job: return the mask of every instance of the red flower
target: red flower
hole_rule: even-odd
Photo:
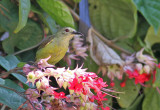
[[[115,83],[112,81],[111,80],[110,86],[113,87],[115,86]]]
[[[108,94],[104,94],[100,93],[101,94],[98,94],[94,96],[93,96],[95,100],[100,101],[104,101],[109,99],[105,98],[104,97]]]
[[[120,83],[121,88],[122,87],[125,87],[126,85],[126,81],[124,81]]]
[[[94,84],[92,84],[96,86],[100,89],[104,87],[107,87],[108,86],[105,81],[104,83],[102,78],[97,78],[99,79],[94,80]]]
[[[70,86],[69,89],[74,90],[76,92],[82,92],[83,91],[83,87],[82,83],[79,83],[77,79],[78,78],[74,78],[72,82],[69,82]]]
[[[133,78],[137,77],[139,74],[138,70],[135,69],[133,72],[129,70],[126,71],[126,72],[129,76],[130,79]]]
[[[135,69],[132,73],[130,70],[127,70],[126,72],[129,76],[130,79],[135,78],[135,84],[142,83],[146,82],[150,80],[151,74],[149,74],[145,73],[141,74]]]
[[[54,91],[54,97],[57,99],[64,98],[68,98],[64,95],[66,94],[63,92],[58,93]]]
[[[156,73],[157,73],[155,69],[153,72],[153,79],[152,83],[154,83],[156,79]]]
[[[141,74],[140,74],[136,77],[135,78],[135,84],[142,83],[146,82],[150,80],[150,75],[151,77],[150,73],[149,75],[145,73]]]
[[[156,65],[158,66],[156,67],[160,68],[160,63]]]
[[[102,110],[110,110],[110,108],[108,107],[104,107],[106,108],[102,107],[101,106]]]

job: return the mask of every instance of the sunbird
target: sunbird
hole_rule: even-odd
[[[36,62],[37,62],[41,59],[48,58],[50,55],[50,59],[47,62],[50,64],[54,65],[60,61],[65,55],[68,49],[69,45],[69,41],[76,35],[83,36],[83,34],[79,32],[78,33],[75,29],[68,27],[67,27],[60,29],[55,35],[55,36],[53,35],[44,40],[40,46],[37,52],[36,53]]]

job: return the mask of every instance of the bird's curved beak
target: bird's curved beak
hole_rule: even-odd
[[[84,36],[81,32],[73,31],[72,34]]]

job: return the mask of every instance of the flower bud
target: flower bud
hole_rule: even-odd
[[[38,70],[36,71],[35,72],[35,77],[38,79],[44,76],[44,73],[42,71]]]
[[[143,68],[144,72],[146,72],[148,75],[150,72],[150,66],[149,65],[145,65]]]
[[[39,81],[35,83],[37,84],[36,85],[36,86],[38,90],[41,86],[41,82]]]
[[[74,93],[74,90],[70,90],[69,88],[69,91],[70,95]]]
[[[138,52],[137,51],[136,57],[138,61],[149,65],[151,66],[155,65],[155,61],[157,61],[155,59],[148,55],[143,54],[144,48],[142,49]]]
[[[60,88],[63,86],[64,81],[62,77],[59,77],[57,80],[57,82]]]
[[[34,72],[32,71],[33,72],[29,72],[27,76],[27,82],[31,82],[33,86],[35,81],[36,80]]]
[[[47,77],[42,77],[41,82],[42,87],[45,88],[49,87],[49,79],[45,78]]]
[[[68,82],[64,82],[63,84],[63,88],[66,90],[68,86]]]
[[[23,71],[26,75],[27,74],[32,70],[30,68],[32,67],[28,64],[25,64],[23,67]]]
[[[136,69],[139,71],[141,71],[143,66],[142,65],[141,63],[137,63],[136,65]]]
[[[46,93],[49,95],[53,95],[55,92],[56,89],[58,89],[53,87],[49,87],[46,89]]]

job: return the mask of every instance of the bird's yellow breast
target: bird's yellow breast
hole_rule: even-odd
[[[53,64],[53,65],[60,61],[64,56],[66,53],[68,49],[68,46],[66,45],[59,44],[55,42],[53,43],[48,44],[43,48],[39,49],[36,54],[36,58],[38,62],[40,59],[48,58],[50,55],[51,57],[48,61],[49,64]]]

